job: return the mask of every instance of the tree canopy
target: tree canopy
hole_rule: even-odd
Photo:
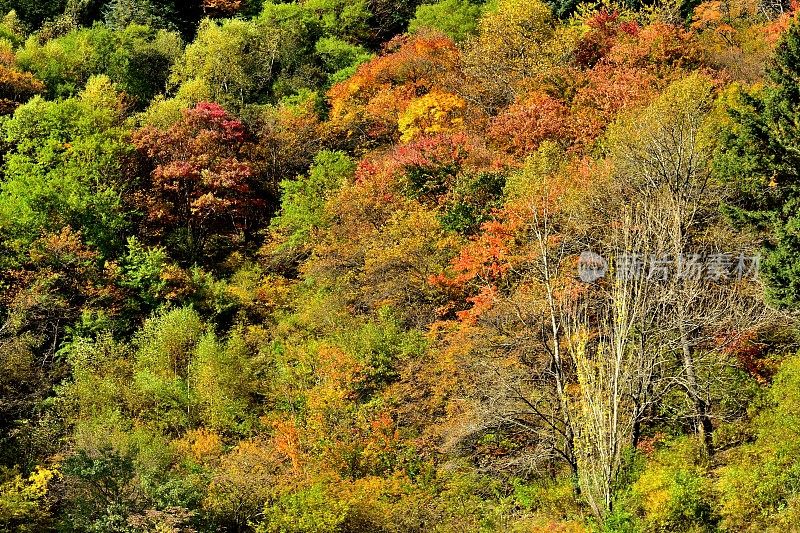
[[[0,0],[0,532],[306,532],[688,532],[793,531],[800,522],[797,308],[800,304],[800,27],[795,6],[735,0],[667,3],[504,0],[195,0]]]

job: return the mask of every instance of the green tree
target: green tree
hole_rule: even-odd
[[[800,414],[800,357],[794,354],[783,362],[753,425],[757,437],[754,441],[735,450],[728,464],[721,469],[717,488],[720,495],[720,511],[723,529],[727,531],[776,531],[793,529],[800,518]]]
[[[4,168],[5,179],[0,186],[0,232],[11,249],[24,253],[29,245],[44,232],[57,232],[67,225],[82,232],[87,244],[98,249],[107,257],[122,247],[127,223],[121,196],[124,172],[134,150],[127,140],[128,133],[124,124],[125,117],[120,97],[108,78],[100,77],[92,79],[80,96],[56,102],[48,102],[38,97],[18,109],[11,120],[4,124],[3,133],[11,148],[7,155]]]
[[[363,0],[309,0],[303,3],[303,8],[316,16],[325,34],[355,44],[366,43],[370,33],[369,21],[371,14],[367,1]]]
[[[185,54],[178,62],[172,72],[171,79],[173,84],[178,85],[193,82],[201,87],[206,92],[207,97],[224,105],[233,106],[260,100],[260,96],[268,87],[273,75],[273,65],[278,49],[277,36],[272,33],[261,32],[255,23],[239,20],[228,20],[220,22],[205,20],[200,26],[196,39],[186,47]]]
[[[224,433],[244,432],[253,424],[249,416],[250,384],[250,375],[247,345],[241,335],[235,332],[226,340],[222,340],[212,333],[207,334],[199,341],[189,366],[188,380],[191,394],[191,403],[198,411],[198,419],[203,426]]]
[[[156,315],[146,322],[142,330],[137,336],[134,368],[135,410],[141,418],[165,427],[175,429],[186,429],[189,423],[188,392],[187,378],[194,351],[206,332],[207,327],[193,308],[185,307]]]
[[[409,22],[409,32],[417,32],[424,28],[438,29],[456,41],[463,41],[477,32],[478,24],[483,7],[480,3],[476,3],[469,0],[445,0],[436,3],[419,5],[416,10],[415,17]]]
[[[171,30],[176,28],[174,22],[176,15],[173,6],[165,5],[160,5],[156,2],[151,0],[113,0],[104,6],[103,15],[105,24],[115,29],[123,29],[132,24],[137,24],[151,27]]]
[[[766,294],[773,303],[782,307],[797,307],[800,303],[800,263],[797,259],[800,252],[800,23],[794,22],[779,43],[768,74],[771,84],[755,94],[743,94],[738,104],[731,109],[732,123],[714,163],[716,174],[730,185],[732,192],[726,210],[735,222],[757,228],[765,232],[760,273],[766,284]]]
[[[310,11],[297,4],[278,4],[266,3],[260,16],[250,21],[232,19],[220,21],[205,20],[201,23],[196,40],[187,47],[184,55],[173,71],[171,79],[175,85],[194,84],[196,91],[204,91],[208,98],[229,107],[238,108],[250,103],[265,103],[277,97],[293,94],[297,89],[316,85],[324,78],[313,57],[315,43],[322,33],[320,20]]]
[[[38,29],[44,21],[54,18],[62,13],[67,4],[67,0],[56,0],[44,2],[37,0],[3,0],[0,3],[0,12],[5,13],[14,10],[19,16],[22,22],[27,25],[32,29]]]
[[[166,90],[167,73],[182,51],[182,44],[179,36],[174,33],[133,24],[117,31],[99,24],[92,27],[75,30],[61,37],[42,43],[35,37],[28,40],[18,54],[17,60],[21,66],[44,81],[50,97],[72,96],[82,89],[91,76],[103,74],[108,76],[119,88],[133,98],[141,108],[157,94]]]
[[[346,502],[338,499],[327,491],[325,486],[316,483],[316,485],[283,495],[274,502],[267,503],[264,510],[264,519],[256,528],[256,533],[308,533],[320,531],[338,531],[345,522],[349,510]]]
[[[347,155],[341,152],[321,151],[316,157],[307,177],[302,176],[294,180],[286,180],[281,183],[282,195],[281,212],[271,221],[278,252],[288,252],[296,258],[304,256],[309,252],[314,232],[326,227],[329,217],[325,210],[327,200],[355,170],[355,164]]]
[[[361,46],[351,44],[336,37],[323,37],[316,42],[315,49],[316,53],[321,61],[323,67],[328,74],[329,72],[328,81],[329,85],[344,81],[354,74],[359,66],[371,59],[374,56]]]

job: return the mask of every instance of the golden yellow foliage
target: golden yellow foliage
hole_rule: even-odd
[[[218,459],[223,454],[223,445],[221,437],[215,432],[204,428],[191,430],[182,438],[174,442],[176,447],[181,454],[191,457],[200,462],[206,462]]]
[[[241,526],[245,526],[261,512],[265,503],[274,493],[284,462],[271,442],[260,439],[248,439],[240,442],[236,447],[223,457],[208,488],[207,496],[204,502],[204,507],[215,514]]]
[[[465,101],[458,96],[437,90],[434,90],[424,96],[414,99],[400,116],[398,122],[398,126],[401,133],[401,140],[405,142],[409,141],[421,134],[453,133],[462,128],[464,121],[461,115],[466,105]]]
[[[20,523],[34,523],[37,516],[42,513],[42,501],[47,494],[50,482],[60,473],[56,470],[37,466],[36,470],[26,477],[18,474],[0,485],[0,529],[5,530],[5,526]],[[28,531],[26,529],[19,529],[21,531]]]

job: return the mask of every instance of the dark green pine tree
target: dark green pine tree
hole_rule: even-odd
[[[741,105],[731,111],[734,123],[723,141],[723,148],[713,162],[717,175],[731,185],[732,195],[726,200],[725,211],[737,223],[754,227],[764,231],[766,236],[763,247],[760,274],[766,285],[767,297],[776,306],[787,308],[800,307],[800,23],[795,22],[787,31],[779,44],[768,72],[771,83],[759,93],[743,95]]]

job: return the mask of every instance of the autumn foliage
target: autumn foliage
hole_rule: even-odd
[[[145,208],[147,231],[157,238],[165,238],[170,232],[182,234],[188,253],[204,253],[209,235],[241,239],[267,208],[266,200],[256,181],[257,171],[256,163],[251,160],[252,144],[243,124],[226,113],[220,106],[210,103],[201,103],[190,109],[184,111],[181,120],[167,130],[147,127],[134,134],[134,143],[152,169],[146,186],[137,201]]]
[[[110,2],[0,2],[10,13],[0,20],[0,502],[0,531],[344,533],[559,531],[791,531],[800,521],[797,327],[800,178],[800,27],[794,6],[739,0],[669,3],[516,0],[478,1],[305,0],[280,2],[115,0]],[[690,278],[685,267],[710,257],[728,276]],[[740,256],[759,266],[758,276],[735,276]]]
[[[330,118],[331,126],[349,138],[362,139],[388,140],[397,137],[399,118],[414,99],[424,97],[453,67],[459,53],[451,40],[442,36],[398,37],[386,45],[383,55],[361,66],[353,77],[334,86],[327,94],[331,105]],[[446,104],[450,107],[458,107],[458,101]],[[416,105],[421,108],[425,106],[424,100]],[[421,109],[417,113],[425,112]]]

